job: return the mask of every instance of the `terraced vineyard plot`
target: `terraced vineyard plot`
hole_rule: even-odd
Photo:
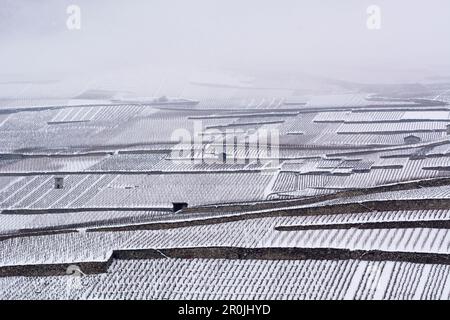
[[[113,155],[106,158],[102,161],[89,168],[89,170],[96,171],[123,171],[125,172],[130,170],[133,171],[139,171],[154,170],[158,163],[168,156],[166,153],[158,153],[156,154],[123,154]]]
[[[0,161],[0,173],[10,173],[45,172],[63,172],[67,171],[78,172],[86,170],[102,160],[104,156],[82,156],[78,157],[48,157],[32,158],[9,160]]]
[[[450,123],[447,121],[443,121],[441,122],[403,122],[398,124],[394,126],[389,123],[378,123],[374,124],[370,123],[358,124],[342,124],[337,131],[337,133],[342,134],[353,134],[376,133],[392,133],[399,132],[406,133],[411,132],[442,131],[442,132],[446,131],[446,126]]]
[[[190,206],[211,203],[265,200],[265,188],[273,176],[256,172],[254,173],[230,173],[198,174],[194,173],[176,174],[154,174],[146,176],[120,176],[85,205],[99,207],[105,206],[116,207],[126,206],[131,207],[170,207],[173,202],[188,202]],[[216,181],[221,181],[220,185]]]
[[[29,232],[35,231],[48,230],[88,228],[93,228],[105,226],[126,224],[125,225],[150,222],[166,216],[171,213],[163,211],[141,211],[135,212],[126,211],[122,212],[118,211],[95,211],[93,212],[57,213],[47,214],[30,214],[26,215],[4,214],[0,215],[0,235],[10,235],[25,230]]]
[[[111,266],[108,274],[83,277],[79,288],[68,290],[67,277],[47,277],[42,279],[47,285],[41,290],[34,289],[41,286],[41,281],[37,278],[22,277],[0,278],[1,287],[0,296],[4,299],[25,299],[31,297],[37,299],[179,299],[296,299],[440,299],[447,300],[450,296],[450,288],[447,279],[450,271],[448,266],[434,266],[408,263],[380,262],[309,260],[305,261],[217,260],[196,259],[192,260],[168,259],[156,260],[126,260],[114,262]]]
[[[115,178],[115,175],[69,175],[63,176],[65,181],[65,185],[63,189],[54,189],[54,180],[55,176],[49,175],[27,176],[22,177],[16,180],[8,189],[3,191],[3,198],[0,207],[4,209],[24,209],[31,208],[35,209],[58,208],[78,208],[82,206],[104,188]]]
[[[189,84],[186,89],[171,87],[171,91],[198,93],[189,101],[176,100],[156,105],[147,105],[155,98],[129,99],[137,104],[119,103],[121,92],[115,102],[93,101],[32,111],[7,110],[12,115],[0,117],[0,298],[77,299],[449,299],[450,234],[448,153],[449,149],[447,138],[448,108],[437,100],[395,99],[370,96],[361,89],[349,94],[325,95],[279,96],[294,89],[223,88]],[[236,156],[245,163],[194,163],[190,153],[179,162],[172,150],[191,149],[189,143],[176,145],[171,139],[175,129],[184,129],[192,133],[197,122],[201,122],[203,139],[194,146],[193,159],[214,157],[222,144],[221,134],[204,132],[206,128],[239,128],[241,137],[252,135],[257,127],[279,133],[279,156],[270,169],[257,158],[269,156],[255,146],[233,150],[227,157]],[[78,265],[85,273],[78,288],[70,285],[72,277],[65,276],[67,265]],[[421,140],[409,146],[404,138],[412,133]],[[425,99],[431,99],[444,93],[441,89],[433,89]],[[225,98],[203,99],[214,91]],[[56,178],[63,178],[62,188],[55,187]],[[335,83],[332,92],[340,92]]]

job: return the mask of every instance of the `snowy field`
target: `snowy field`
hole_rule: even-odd
[[[236,82],[231,89],[214,86],[200,79],[184,86],[186,98],[144,99],[115,95],[113,99],[54,101],[39,106],[35,100],[12,101],[0,109],[0,282],[0,299],[408,299],[450,299],[450,206],[450,109],[445,100],[378,97],[362,92],[297,96],[292,90],[251,88]],[[271,140],[264,144],[247,142],[261,130],[278,133],[278,144]],[[225,130],[235,130],[237,145],[219,152],[224,145],[236,142],[224,136]],[[195,141],[175,141],[172,134],[180,129]],[[78,278],[66,274],[69,266],[78,266],[85,275]],[[174,203],[189,206],[180,211],[174,210]],[[263,148],[277,148],[277,154]],[[156,251],[160,256],[145,255]]]

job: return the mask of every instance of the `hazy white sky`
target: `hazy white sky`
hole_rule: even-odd
[[[241,68],[245,70],[284,70],[315,73],[332,77],[381,81],[380,72],[388,78],[398,72],[426,73],[432,71],[448,77],[450,50],[450,1],[446,0],[279,0],[99,0],[0,0],[0,72],[2,76],[19,74],[23,77],[46,76],[50,78],[62,75],[101,74],[112,70],[135,69],[151,66],[165,66],[193,68]],[[66,7],[72,3],[81,8],[81,30],[69,31],[66,26]],[[368,5],[377,4],[381,10],[381,30],[369,30],[366,25]]]

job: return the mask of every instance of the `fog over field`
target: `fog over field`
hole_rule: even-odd
[[[416,1],[406,0],[388,1],[347,0],[343,1],[287,0],[280,1],[256,0],[241,1],[235,0],[217,2],[204,0],[136,0],[131,3],[122,1],[56,0],[37,1],[27,0],[2,0],[0,7],[0,81],[7,82],[63,81],[65,88],[76,92],[91,84],[95,87],[119,87],[149,94],[156,89],[150,83],[160,81],[161,75],[169,70],[168,82],[195,76],[199,72],[220,73],[233,71],[240,74],[289,75],[311,75],[344,80],[373,83],[418,82],[427,77],[446,77],[450,75],[449,56],[450,4],[447,0]],[[69,5],[78,5],[81,21],[79,30],[69,30],[66,25],[69,15],[66,11]],[[370,30],[367,25],[368,7],[375,4],[380,10],[380,29]]]

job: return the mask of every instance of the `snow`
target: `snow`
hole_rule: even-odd
[[[432,181],[450,176],[443,169],[447,163],[448,138],[445,133],[450,114],[449,110],[424,110],[425,106],[411,101],[366,99],[366,93],[313,96],[306,106],[282,104],[297,99],[276,94],[293,90],[257,90],[249,80],[231,76],[202,75],[196,79],[204,85],[188,85],[183,92],[203,94],[210,89],[221,93],[227,99],[201,99],[198,105],[158,108],[143,104],[133,104],[144,98],[137,95],[128,100],[112,104],[101,100],[65,102],[51,109],[20,112],[0,117],[1,152],[9,152],[0,162],[0,209],[35,209],[44,210],[21,215],[3,212],[0,216],[0,235],[11,237],[0,240],[0,266],[12,266],[91,262],[106,262],[116,250],[211,247],[328,249],[394,252],[449,255],[450,235],[445,227],[398,227],[409,223],[450,220],[450,209],[433,210],[420,207],[415,210],[367,211],[366,201],[388,202],[392,200],[449,200],[449,185],[376,193],[371,186],[406,186],[408,182]],[[450,286],[447,281],[450,271],[447,265],[386,261],[335,260],[325,256],[320,260],[237,260],[207,259],[113,260],[107,274],[83,276],[83,289],[67,290],[67,277],[0,277],[0,298],[62,298],[63,292],[72,298],[116,298],[259,299],[402,299],[449,298]],[[271,169],[254,161],[261,151],[252,147],[247,155],[241,149],[232,152],[240,158],[251,156],[252,163],[241,165],[180,162],[174,161],[169,154],[174,146],[171,136],[175,129],[185,129],[191,134],[194,122],[200,118],[205,128],[249,127],[244,136],[259,128],[275,129],[280,132],[282,164]],[[283,200],[271,203],[276,208],[257,209],[268,199],[308,199],[353,188],[368,191],[361,196],[341,196],[335,199],[302,205]],[[196,146],[195,159],[200,159],[221,141],[213,136]],[[188,202],[190,213],[173,215],[169,210],[173,201]],[[360,204],[361,212],[326,211],[333,214],[322,214],[321,208],[339,208],[352,203]],[[413,146],[404,145],[404,132],[415,132],[423,141]],[[64,176],[65,187],[61,191],[53,188],[54,176]],[[365,223],[387,222],[386,227],[375,229],[359,228]],[[65,233],[25,236],[25,232],[36,232],[43,229]],[[303,226],[305,230],[277,231],[279,226]],[[277,108],[293,108],[295,112],[274,115]],[[241,90],[230,96],[230,91],[219,86],[238,86]],[[80,212],[59,213],[57,209],[72,209]],[[356,224],[351,227],[340,228],[344,224]]]
[[[405,120],[449,120],[450,122],[450,112],[448,111],[429,111],[425,112],[421,111],[422,112],[414,111],[407,111],[403,114],[402,119]]]

